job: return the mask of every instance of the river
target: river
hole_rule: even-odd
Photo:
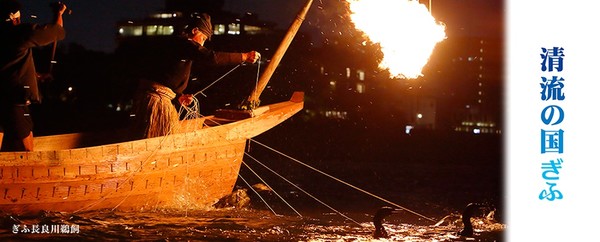
[[[98,211],[74,214],[47,213],[32,217],[6,216],[1,218],[0,241],[60,241],[64,240],[95,241],[300,241],[503,241],[506,228],[503,206],[503,183],[502,136],[449,133],[427,133],[402,135],[402,131],[392,132],[380,132],[375,139],[372,134],[356,132],[336,132],[331,127],[299,126],[292,122],[276,128],[256,138],[255,142],[249,143],[236,188],[246,191],[250,202],[233,207],[196,209],[191,203],[186,210],[157,209],[153,211]],[[404,210],[384,218],[384,226],[390,238],[374,239],[373,215],[382,206],[400,207]],[[487,205],[475,213],[472,219],[475,233],[472,237],[457,236],[463,225],[459,217],[468,203],[479,203]],[[247,184],[267,184],[273,189],[254,192]],[[434,226],[444,218],[444,222]]]

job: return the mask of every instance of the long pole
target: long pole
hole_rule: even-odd
[[[260,77],[257,85],[250,95],[240,106],[241,109],[249,109],[251,110],[259,106],[260,102],[259,98],[280,62],[301,25],[313,1],[314,0],[308,0],[295,19],[290,26],[287,32],[271,60]]]

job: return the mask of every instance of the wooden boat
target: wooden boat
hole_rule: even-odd
[[[36,152],[0,152],[0,211],[6,214],[31,214],[44,211],[76,212],[101,209],[142,210],[161,208],[173,208],[177,209],[200,208],[212,205],[224,196],[232,192],[241,164],[247,140],[264,132],[289,118],[303,108],[303,93],[296,92],[289,101],[264,106],[254,110],[251,115],[243,115],[249,112],[221,111],[212,116],[182,121],[182,132],[160,137],[101,145],[93,145],[103,143],[112,138],[113,134],[89,134],[79,133],[37,137],[35,141]]]
[[[299,28],[313,0],[307,0],[289,29],[251,94],[240,106],[240,110],[220,110],[213,116],[183,121],[179,132],[160,137],[133,141],[111,142],[117,134],[70,134],[36,137],[34,142],[35,152],[0,152],[0,213],[11,214],[33,214],[43,211],[76,212],[105,209],[133,210],[137,211],[160,208],[173,208],[177,209],[202,208],[212,205],[221,198],[231,193],[237,179],[247,140],[268,130],[287,119],[303,108],[304,97],[302,92],[295,92],[289,101],[259,107],[259,97]]]

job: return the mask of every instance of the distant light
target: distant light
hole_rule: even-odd
[[[411,130],[415,127],[414,126],[408,125],[406,125],[405,129],[405,133],[408,134],[410,134]]]
[[[476,134],[480,134],[481,132],[481,130],[476,128],[477,129],[473,129],[473,133]]]
[[[419,119],[423,118],[423,116],[420,112],[418,115],[417,113],[417,118]]]
[[[69,87],[66,89],[70,92],[73,91],[73,87]]]

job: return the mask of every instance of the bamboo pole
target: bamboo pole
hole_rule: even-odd
[[[301,25],[313,1],[314,0],[307,0],[304,6],[298,14],[296,18],[292,23],[283,39],[267,67],[265,69],[263,73],[260,77],[257,85],[248,98],[240,105],[240,109],[247,110],[252,110],[259,106],[260,102],[259,98],[280,62]]]

